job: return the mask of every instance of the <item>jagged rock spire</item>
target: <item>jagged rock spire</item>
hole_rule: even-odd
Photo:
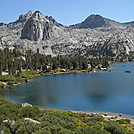
[[[51,29],[51,24],[49,20],[43,15],[42,14],[40,11],[35,11],[32,15],[28,20],[25,25],[23,29],[22,28],[21,37],[23,39],[28,39],[34,41],[42,40],[50,38],[49,37],[49,29]]]

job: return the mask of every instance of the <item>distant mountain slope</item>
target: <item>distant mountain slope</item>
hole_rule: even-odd
[[[124,23],[122,24],[129,25],[134,25],[134,21],[129,22]]]
[[[130,51],[134,51],[134,31],[133,22],[124,23],[120,23],[103,17],[99,15],[93,15],[89,16],[86,20],[81,23],[74,25],[68,27],[58,23],[52,16],[47,16],[43,15],[40,11],[34,11],[36,12],[30,10],[27,14],[20,15],[17,20],[8,24],[0,23],[0,48],[2,49],[8,47],[11,49],[15,48],[21,51],[26,51],[27,49],[31,49],[34,51],[36,51],[38,47],[41,53],[48,55],[54,55],[52,56],[59,55],[77,55],[89,57],[115,57],[129,54]]]

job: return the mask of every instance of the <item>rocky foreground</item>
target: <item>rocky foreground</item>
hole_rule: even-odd
[[[8,24],[0,23],[0,48],[8,47],[11,49],[15,48],[19,50],[24,51],[30,49],[36,51],[39,47],[40,53],[48,55],[78,55],[91,58],[94,57],[116,57],[121,58],[128,55],[129,53],[134,51],[134,22],[122,23],[117,22],[103,17],[99,15],[93,15],[89,16],[86,20],[81,23],[69,26],[65,26],[59,23],[52,17],[44,16],[41,12],[37,11],[30,11],[26,14],[20,15],[18,20],[15,21]]]

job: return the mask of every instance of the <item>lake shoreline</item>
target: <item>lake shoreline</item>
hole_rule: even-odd
[[[102,111],[83,111],[71,110],[57,109],[50,109],[52,108],[48,109],[50,108],[46,109],[40,108],[43,110],[50,110],[62,112],[66,112],[79,113],[93,115],[97,115],[102,116],[105,120],[109,121],[108,120],[114,121],[122,119],[129,119],[130,120],[133,125],[134,123],[134,115],[130,115],[121,113],[108,112]]]
[[[4,124],[6,123],[11,124],[13,127],[15,123],[15,127],[18,128],[18,126],[22,127],[21,126],[26,122],[24,121],[30,121],[30,124],[26,124],[27,126],[30,125],[30,130],[32,125],[34,126],[31,128],[35,128],[35,125],[42,124],[39,129],[42,129],[42,126],[49,127],[49,123],[52,129],[56,128],[55,127],[55,122],[58,123],[58,127],[60,123],[61,125],[62,126],[68,124],[72,127],[73,123],[74,125],[76,124],[75,131],[75,133],[77,129],[79,133],[79,128],[83,128],[84,130],[88,128],[89,128],[87,131],[88,134],[89,130],[93,128],[93,133],[97,124],[97,126],[98,129],[98,124],[99,126],[99,128],[98,132],[99,134],[100,130],[104,129],[104,132],[109,131],[106,126],[114,128],[115,131],[116,129],[124,133],[127,132],[133,133],[134,131],[133,132],[134,123],[132,119],[128,118],[119,117],[111,116],[109,114],[105,115],[87,111],[83,111],[65,110],[58,110],[46,109],[42,109],[38,107],[35,107],[27,103],[26,105],[22,105],[18,103],[11,103],[7,101],[3,98],[2,100],[0,97],[0,101],[1,107],[6,114],[2,114],[4,115],[2,119],[3,125],[4,125],[8,128],[9,125]],[[11,113],[11,117],[10,114],[8,112],[9,110],[7,109],[12,109],[10,110],[14,111],[14,114]],[[54,126],[50,124],[52,124],[53,122]],[[67,132],[70,132],[70,128],[69,131]],[[19,126],[18,123],[18,121],[19,122]],[[49,122],[48,123],[48,124],[45,123]],[[6,111],[5,109],[6,107]],[[19,119],[18,117],[19,115]],[[13,121],[13,125],[12,123]]]
[[[16,86],[28,83],[34,81],[34,78],[38,76],[47,76],[56,75],[65,74],[80,73],[93,73],[99,70],[97,69],[93,69],[92,71],[86,70],[71,70],[64,72],[53,72],[45,73],[41,74],[39,73],[35,75],[34,76],[33,74],[31,79],[27,79],[21,82],[16,83],[11,86],[6,84],[4,81],[0,81],[1,84],[3,84],[2,89],[7,88],[9,88],[16,87]]]
[[[99,111],[89,111],[88,110],[92,110],[92,108],[83,109],[83,110],[87,110],[87,111],[80,111],[68,110],[64,110],[63,108],[63,111],[70,111],[79,112],[86,113],[84,112],[89,113],[96,113],[101,115],[105,113],[109,113],[107,114],[110,116],[116,116],[118,117],[120,113],[111,113],[113,112],[117,112],[115,111],[120,112],[122,113],[122,117],[125,118],[129,118],[134,119],[133,112],[132,104],[131,103],[127,103],[129,104],[130,112],[128,108],[128,110],[124,110],[123,112],[123,109],[117,110],[111,109],[111,105],[110,104],[110,108],[112,112],[107,112],[107,108],[106,110],[105,108],[106,111],[101,111],[103,112]],[[96,76],[100,75],[99,76],[103,73],[98,73],[98,70],[97,73],[94,75],[92,75],[92,74],[91,70],[90,72],[76,71],[71,72],[69,71],[67,72],[54,72],[56,73],[52,72],[54,73],[51,72],[51,73],[34,75],[34,76],[36,80],[36,76],[51,76],[50,78],[52,77],[53,79],[53,75],[58,75],[62,74],[61,75],[63,74],[63,77],[67,77],[65,76],[64,75],[64,74],[79,73],[80,75],[84,73],[86,74],[86,73],[90,75],[91,73],[91,76]],[[134,74],[128,74],[124,73],[124,70],[126,70],[127,66],[122,64],[118,67],[121,67],[121,70],[116,70],[122,72],[121,74],[125,75],[125,79],[126,77],[127,76],[131,76]],[[107,73],[111,76],[112,73],[111,72],[110,74],[108,70]],[[69,109],[75,109],[77,110],[78,109],[74,107],[74,108],[73,107]],[[115,101],[114,105],[115,104],[121,101]],[[115,74],[113,70],[111,71],[109,71],[114,73],[112,74]],[[59,109],[55,109],[61,111],[62,109],[61,110]],[[124,90],[121,90],[122,93]],[[96,110],[100,110],[98,109],[100,108],[96,109]],[[44,80],[44,77],[40,77],[43,78]],[[119,66],[115,65],[117,66],[116,68]],[[104,73],[105,75],[107,74],[105,73]],[[49,79],[49,78],[50,77],[46,78]],[[73,77],[75,76],[74,74]],[[24,84],[26,83],[21,83]],[[101,72],[103,72],[102,70]],[[118,75],[120,75],[119,73]],[[69,76],[68,74],[67,76]],[[61,77],[60,75],[59,77]],[[86,76],[85,78],[87,78]],[[28,102],[27,100],[26,102]],[[124,114],[125,113],[127,114]]]

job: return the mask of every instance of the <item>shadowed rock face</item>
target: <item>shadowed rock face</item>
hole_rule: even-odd
[[[8,25],[4,23],[0,23],[0,26]]]
[[[81,28],[91,28],[104,27],[106,26],[106,23],[104,19],[102,19],[104,18],[99,15],[92,15],[90,16],[82,23]]]
[[[134,25],[134,21],[130,21],[132,22],[123,23],[126,25]]]
[[[92,28],[90,29],[101,27],[105,27],[107,25],[104,19],[104,18],[99,15],[93,15],[89,16],[89,17],[85,19],[86,20],[81,23],[74,25],[73,25],[69,27],[81,29],[82,28]]]
[[[72,25],[70,25],[70,28],[75,28],[80,29],[85,28],[83,29],[87,28],[85,29],[90,28],[91,29],[105,27],[114,26],[114,27],[118,26],[122,26],[124,25],[120,23],[109,19],[103,17],[99,15],[91,15],[88,17],[82,22],[78,24]]]
[[[33,12],[35,11],[30,11],[26,14],[20,15],[19,19],[14,22],[8,24],[0,23],[0,47],[2,48],[7,47],[11,48],[15,48],[19,50],[24,51],[28,49],[35,51],[39,48],[40,52],[47,55],[68,55],[66,54],[73,55],[79,55],[89,57],[114,57],[122,55],[127,54],[131,51],[134,51],[134,29],[133,22],[124,23],[120,23],[103,17],[99,15],[91,15],[81,23],[74,25],[68,27],[58,23],[53,17],[45,16],[39,11]]]

